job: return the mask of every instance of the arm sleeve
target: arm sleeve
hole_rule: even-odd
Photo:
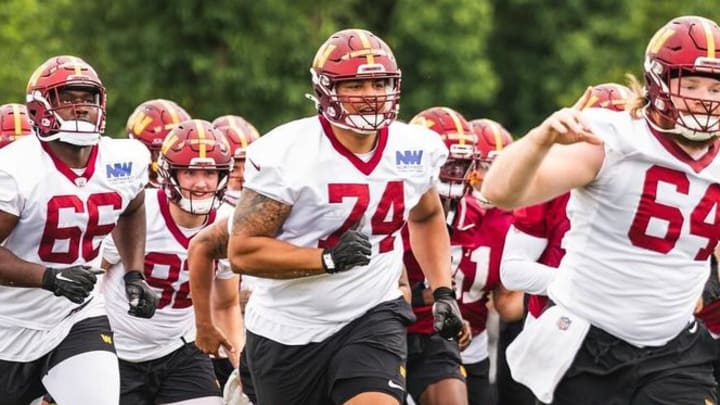
[[[547,240],[527,234],[511,226],[507,234],[501,263],[500,276],[503,286],[510,290],[515,290],[538,295],[546,295],[547,286],[554,278],[558,269],[536,262],[547,245]]]

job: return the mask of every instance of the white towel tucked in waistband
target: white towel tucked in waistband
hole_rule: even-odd
[[[572,363],[590,327],[590,323],[558,305],[549,308],[538,318],[532,322],[526,324],[526,327],[508,347],[506,353],[507,360],[513,379],[527,386],[540,401],[547,403],[552,403],[555,388]]]

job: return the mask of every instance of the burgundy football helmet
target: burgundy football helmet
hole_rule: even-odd
[[[19,104],[11,103],[0,106],[0,149],[21,137],[32,134],[32,130],[25,105]]]
[[[669,129],[661,127],[658,122],[653,122],[653,114],[648,114],[648,121],[654,128],[663,132],[678,134],[691,140],[700,141],[720,135],[720,100],[707,98],[699,99],[680,96],[680,91],[683,87],[683,78],[690,76],[703,76],[720,80],[720,60],[717,47],[720,43],[720,29],[714,21],[702,17],[692,16],[676,17],[657,31],[650,41],[645,52],[644,71],[644,89],[650,101],[648,108],[667,122],[674,123],[674,127]],[[702,105],[704,112],[690,112],[690,105]],[[676,86],[669,86],[673,78],[678,78]]]
[[[393,52],[384,41],[369,31],[358,29],[347,29],[335,33],[318,49],[310,70],[314,91],[314,100],[319,113],[334,125],[360,133],[369,134],[389,125],[397,118],[399,107],[401,72],[397,65]],[[386,81],[385,87],[386,93],[380,96],[337,96],[336,87],[339,81],[382,79]],[[343,104],[353,105],[356,112],[351,114]]]
[[[488,119],[476,119],[469,122],[472,128],[477,137],[476,152],[475,157],[479,168],[488,169],[497,155],[506,147],[513,142],[512,136],[502,125],[495,121]]]
[[[144,102],[138,105],[127,121],[126,128],[129,137],[140,141],[151,151],[155,150],[159,151],[162,144],[167,134],[180,123],[191,119],[190,115],[181,107],[173,101],[164,99],[152,99]]]
[[[603,83],[591,87],[591,94],[581,109],[592,108],[603,108],[615,111],[624,111],[626,104],[633,98],[633,92],[627,87],[623,85],[615,83]]]
[[[136,139],[145,145],[151,153],[151,161],[149,173],[149,186],[155,188],[159,187],[157,160],[163,141],[169,132],[182,122],[186,121],[191,119],[190,115],[181,107],[173,101],[164,99],[152,99],[144,102],[138,105],[127,121],[126,126],[127,133],[130,138]]]
[[[245,159],[247,146],[259,138],[259,134],[256,128],[241,116],[233,115],[226,115],[217,118],[212,122],[213,126],[221,131],[226,137],[231,148],[231,153],[236,161]]]
[[[181,209],[194,214],[206,214],[219,206],[227,186],[227,179],[233,163],[230,147],[224,135],[214,127],[210,122],[196,119],[183,122],[170,131],[162,144],[158,161],[159,168],[158,172],[162,187],[171,202],[176,203]],[[213,170],[218,171],[218,184],[212,198],[199,200],[184,196],[177,178],[177,171],[182,169]]]
[[[106,95],[105,89],[95,70],[87,63],[76,56],[53,56],[35,70],[28,83],[26,94],[26,103],[28,114],[37,135],[44,142],[58,140],[78,146],[87,146],[96,144],[105,129],[105,117]],[[79,91],[88,93],[87,98],[69,100],[61,97],[62,91]]]
[[[457,199],[463,197],[468,190],[470,175],[475,170],[475,158],[477,138],[467,120],[459,112],[447,107],[432,107],[419,113],[411,120],[409,124],[422,125],[439,134],[447,147],[449,151],[448,161],[441,167],[437,187],[438,193],[444,198]]]

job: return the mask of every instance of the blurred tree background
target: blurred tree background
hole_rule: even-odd
[[[384,38],[394,50],[403,73],[402,120],[409,120],[414,114],[430,106],[443,105],[457,109],[469,119],[484,117],[500,121],[518,137],[560,106],[573,103],[587,85],[608,82],[625,82],[625,72],[641,77],[642,55],[651,35],[672,17],[687,14],[702,15],[718,21],[720,13],[716,0],[638,0],[631,2],[620,0],[378,0],[371,2],[355,0],[213,0],[128,0],[109,2],[93,0],[3,0],[0,57],[0,103],[23,102],[25,85],[34,68],[54,54],[77,54],[95,67],[108,89],[108,134],[123,137],[126,119],[138,103],[153,98],[169,98],[184,106],[193,117],[211,120],[222,114],[243,115],[263,133],[287,120],[313,114],[313,105],[303,95],[311,91],[308,68],[317,49],[332,32],[349,27],[366,28]]]

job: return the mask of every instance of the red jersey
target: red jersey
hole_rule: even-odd
[[[495,208],[483,209],[471,195],[466,195],[458,203],[451,229],[451,240],[452,268],[454,279],[456,296],[464,318],[469,321],[474,335],[483,332],[486,326],[488,293],[498,286],[500,281],[499,274],[500,262],[505,236],[512,222],[512,213]],[[409,236],[406,228],[402,232],[405,250],[404,261],[411,286],[426,280],[409,247]],[[434,334],[432,322],[432,305],[413,308],[418,321],[408,327],[408,333],[427,334]]]
[[[570,196],[569,192],[544,203],[518,209],[514,213],[514,227],[521,231],[538,238],[543,238],[547,240],[547,245],[537,262],[553,267],[558,267],[565,253],[562,247],[562,239],[571,226],[565,209]],[[547,304],[548,298],[542,295],[529,295],[528,310],[531,315],[536,318],[540,315]]]

